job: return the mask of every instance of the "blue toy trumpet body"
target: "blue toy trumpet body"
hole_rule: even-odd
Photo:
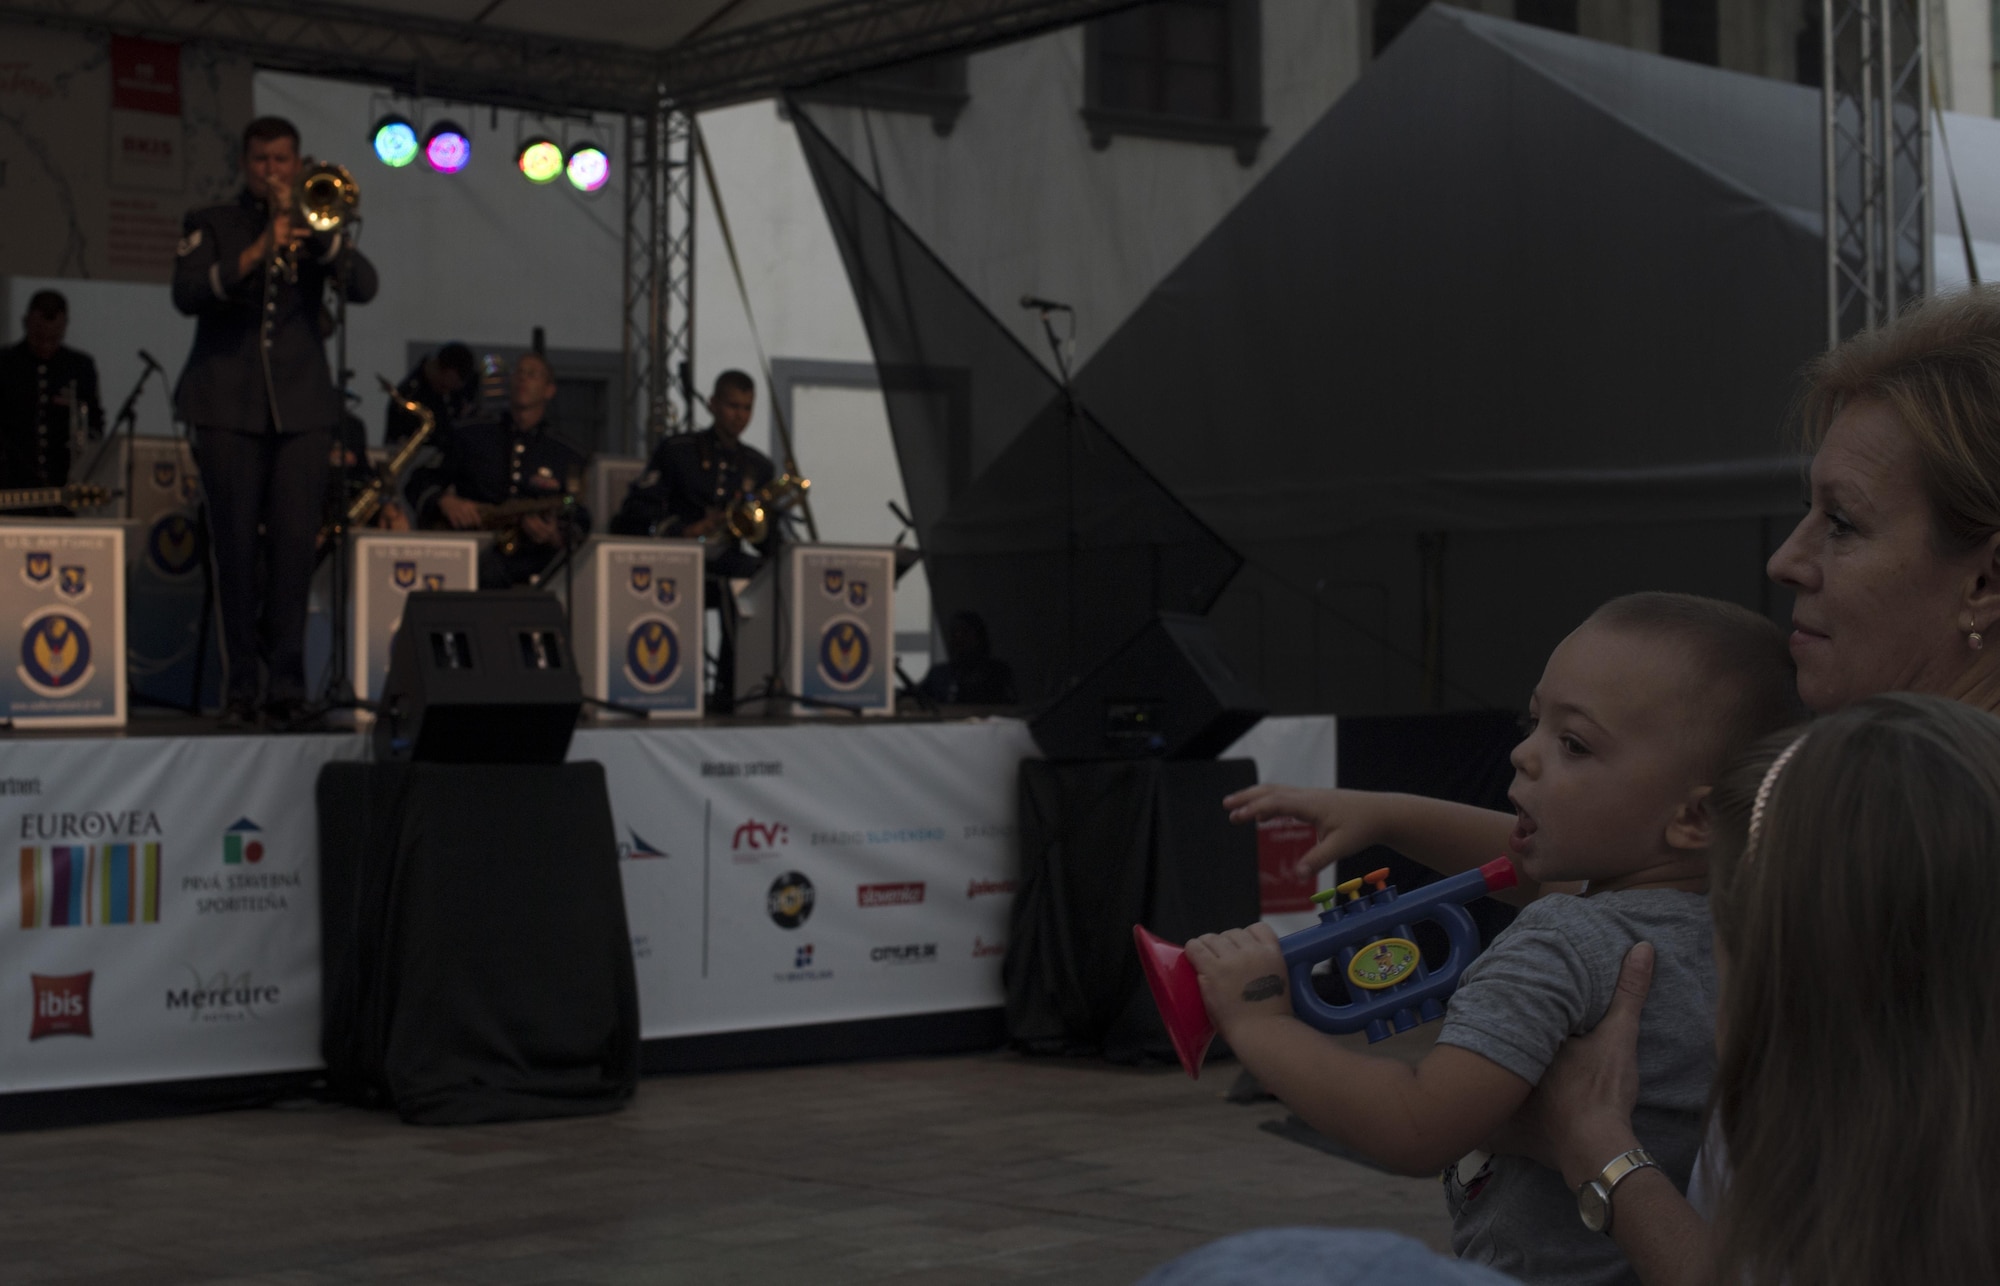
[[[1433,883],[1406,897],[1388,883],[1386,868],[1314,896],[1322,908],[1319,922],[1278,941],[1288,971],[1293,1012],[1316,1029],[1336,1034],[1365,1031],[1371,1043],[1443,1016],[1443,1002],[1479,949],[1477,929],[1464,906],[1479,897],[1515,886],[1518,877],[1512,862],[1503,856],[1475,870]],[[1134,925],[1134,936],[1151,990],[1183,1066],[1195,1077],[1215,1032],[1199,994],[1198,980],[1182,949]],[[1422,920],[1439,924],[1451,944],[1445,960],[1434,970],[1426,965],[1409,926]],[[1315,966],[1335,960],[1351,996],[1346,1004],[1333,1004],[1320,996],[1310,980]]]

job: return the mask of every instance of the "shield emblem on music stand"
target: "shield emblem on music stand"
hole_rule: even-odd
[[[178,471],[175,462],[168,460],[158,460],[152,464],[152,479],[154,486],[162,490],[171,490],[175,486]]]
[[[51,553],[43,551],[31,551],[26,554],[24,566],[24,577],[29,583],[38,585],[47,582],[53,573],[53,562]]]
[[[652,586],[652,569],[648,566],[633,565],[629,569],[629,582],[631,590],[642,597],[649,593]]]
[[[65,598],[78,599],[84,597],[88,589],[88,585],[85,566],[77,565],[64,565],[59,570],[57,592]]]
[[[413,561],[397,561],[393,568],[393,582],[398,589],[409,590],[417,584],[418,575],[417,564]]]
[[[836,568],[828,568],[823,570],[822,576],[823,589],[828,595],[838,598],[841,594],[845,583],[844,570]]]
[[[866,607],[869,599],[869,587],[867,582],[859,581],[849,581],[848,586],[848,600],[851,607],[859,611]]]
[[[423,588],[427,591],[441,591],[445,589],[445,578],[444,574],[426,573],[423,577]]]
[[[672,607],[677,601],[677,579],[670,577],[660,577],[656,589],[656,596],[660,605],[664,607]]]

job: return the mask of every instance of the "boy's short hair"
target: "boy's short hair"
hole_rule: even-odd
[[[51,320],[67,315],[67,300],[60,292],[49,289],[36,291],[31,297],[26,310],[27,314]]]
[[[1706,749],[1713,770],[1761,738],[1800,722],[1806,715],[1797,693],[1795,667],[1784,632],[1768,618],[1735,604],[1691,594],[1655,591],[1625,595],[1605,603],[1588,621],[1656,639],[1669,638],[1684,645],[1695,702],[1706,714],[1696,726],[1713,731]]]
[[[253,142],[267,142],[282,138],[292,139],[295,151],[299,149],[300,141],[298,131],[292,123],[284,118],[275,116],[264,116],[252,120],[244,129],[242,136],[242,150],[246,156]]]
[[[711,396],[718,396],[726,391],[739,392],[755,395],[756,385],[751,376],[741,370],[730,369],[720,372],[714,382]]]

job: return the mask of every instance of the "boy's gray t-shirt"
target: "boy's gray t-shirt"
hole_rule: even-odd
[[[1469,968],[1451,999],[1438,1041],[1472,1051],[1536,1084],[1565,1039],[1593,1028],[1609,1006],[1626,951],[1639,940],[1654,944],[1657,960],[1638,1038],[1640,1086],[1633,1122],[1636,1135],[1684,1192],[1701,1141],[1703,1117],[1715,1065],[1713,1026],[1717,992],[1707,900],[1704,895],[1667,890],[1633,890],[1577,897],[1556,894],[1531,903]],[[1517,1156],[1495,1156],[1481,1175],[1466,1176],[1463,1197],[1447,1184],[1456,1253],[1539,1286],[1608,1286],[1638,1282],[1612,1238],[1583,1228],[1574,1195],[1559,1173]]]

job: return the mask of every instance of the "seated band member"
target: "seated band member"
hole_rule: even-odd
[[[101,437],[104,425],[96,368],[91,356],[64,345],[68,320],[66,299],[54,290],[42,290],[32,296],[23,320],[24,338],[20,343],[0,350],[0,489],[60,486],[70,481],[72,425],[79,417],[91,440]]]
[[[708,404],[714,422],[708,430],[664,438],[654,451],[642,476],[634,482],[610,527],[615,534],[702,538],[725,547],[710,559],[711,572],[724,577],[745,577],[754,573],[779,540],[779,523],[775,521],[753,555],[726,534],[725,523],[729,508],[745,494],[766,486],[776,474],[771,459],[741,440],[755,409],[755,383],[745,372],[727,369],[717,377]]]
[[[305,699],[304,635],[329,459],[344,407],[329,370],[321,321],[328,286],[344,287],[347,300],[364,304],[377,293],[378,274],[343,232],[315,233],[291,207],[300,167],[299,134],[288,121],[270,116],[250,122],[243,135],[244,190],[230,203],[191,211],[185,218],[171,288],[175,307],[197,320],[194,344],[175,391],[176,412],[189,426],[208,510],[227,676],[224,723],[235,727],[256,720],[261,679],[266,713],[279,726],[294,726]]]
[[[401,398],[424,405],[432,411],[439,430],[471,414],[477,403],[479,378],[476,360],[468,345],[454,341],[425,356],[395,389]],[[396,399],[390,399],[386,409],[384,443],[393,448],[415,432],[420,420]]]
[[[496,542],[480,558],[481,588],[497,588],[524,583],[545,569],[564,548],[580,543],[589,528],[589,513],[577,501],[586,453],[564,436],[548,414],[557,387],[546,357],[532,350],[515,360],[509,384],[509,409],[497,418],[466,421],[439,429],[442,462],[427,477],[416,504],[420,525],[431,529],[496,530]],[[521,501],[548,501],[547,507],[495,527],[491,507]]]

